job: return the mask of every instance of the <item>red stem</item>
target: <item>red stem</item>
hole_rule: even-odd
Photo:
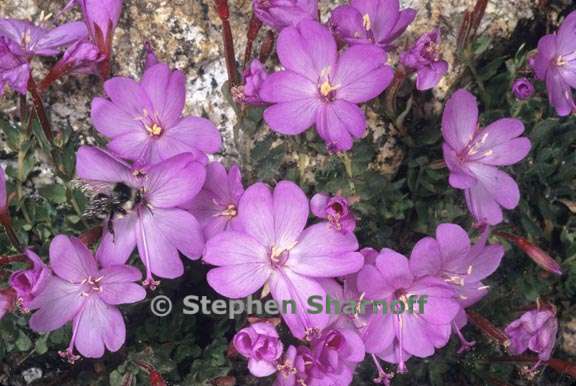
[[[251,57],[253,48],[253,43],[257,36],[262,26],[262,22],[257,18],[255,14],[252,14],[249,24],[247,35],[247,42],[244,57],[244,68],[248,68]]]
[[[229,8],[227,0],[214,0],[218,15],[222,22],[223,30],[224,51],[230,89],[233,87],[238,85],[237,68],[235,57],[233,38],[232,32],[229,20]]]
[[[488,336],[494,339],[499,343],[505,346],[505,347],[509,345],[509,340],[505,333],[500,329],[495,326],[488,320],[481,315],[475,312],[471,311],[467,311],[466,313],[470,321],[483,332]]]
[[[6,231],[7,236],[11,243],[18,252],[22,252],[22,247],[16,234],[12,226],[12,223],[10,215],[7,210],[0,211],[0,222],[4,227]]]
[[[260,62],[265,63],[271,54],[274,47],[274,33],[272,30],[268,30],[267,34],[261,46],[260,50],[260,54],[259,58]]]
[[[11,256],[0,256],[0,265],[11,264],[9,263],[18,262],[24,262],[28,261],[28,260],[27,256],[23,255],[13,255]]]
[[[32,77],[30,77],[28,85],[28,89],[32,97],[35,110],[38,117],[43,130],[49,142],[52,144],[53,140],[52,129],[46,114],[42,99],[37,86]]]

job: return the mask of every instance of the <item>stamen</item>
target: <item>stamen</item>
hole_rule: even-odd
[[[371,20],[369,15],[368,14],[364,14],[362,19],[363,21],[363,26],[366,31],[370,31],[371,29]]]
[[[146,126],[146,129],[151,136],[156,136],[156,137],[161,135],[163,131],[162,127],[155,123],[154,122],[150,128],[150,126]]]

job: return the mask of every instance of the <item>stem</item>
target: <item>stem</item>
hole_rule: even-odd
[[[19,252],[23,252],[22,246],[12,226],[11,218],[9,213],[5,209],[5,211],[0,212],[0,222],[4,227],[6,231],[8,238],[15,249]]]
[[[47,117],[46,111],[43,104],[42,99],[34,80],[30,77],[28,85],[28,89],[31,94],[33,101],[34,107],[38,117],[43,130],[48,140],[51,145],[53,142],[53,138],[51,126]]]
[[[229,83],[229,88],[231,88],[238,85],[237,68],[235,57],[233,38],[232,32],[229,20],[229,8],[227,0],[214,0],[218,15],[222,22],[223,30],[224,51]]]
[[[18,262],[24,262],[28,261],[28,258],[24,255],[14,255],[10,256],[0,256],[0,265],[11,264],[9,263]]]
[[[249,23],[249,26],[247,34],[247,42],[245,51],[244,56],[244,68],[246,69],[249,65],[250,60],[252,55],[253,43],[257,36],[259,31],[262,26],[262,22],[258,19],[254,13],[253,13]]]

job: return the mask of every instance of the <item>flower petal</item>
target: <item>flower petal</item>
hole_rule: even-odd
[[[576,13],[572,12],[564,19],[558,31],[557,36],[557,47],[559,55],[568,55],[574,53],[576,50]]]
[[[472,188],[465,190],[465,195],[467,206],[470,211],[478,222],[493,225],[499,224],[503,220],[503,216],[501,207],[493,197],[486,189],[483,184],[478,183]]]
[[[203,186],[206,176],[206,171],[203,165],[195,161],[195,157],[189,154],[181,154],[153,166],[149,170],[145,176],[144,185],[147,202],[154,207],[167,208],[178,206],[183,204],[193,199]]]
[[[128,183],[134,180],[133,176],[130,170],[130,166],[103,149],[90,146],[81,146],[78,150],[76,156],[76,175],[82,179],[94,181],[115,183],[116,182],[123,182]]]
[[[156,208],[153,211],[154,221],[157,228],[171,244],[187,257],[192,260],[199,259],[204,248],[204,238],[200,225],[193,215],[183,209],[173,208],[166,209]]]
[[[327,68],[334,68],[337,56],[337,49],[335,40],[329,31],[318,22],[310,20],[304,20],[296,27],[290,27],[283,29],[278,38],[277,43],[277,51],[281,64],[287,69],[295,72],[307,78],[316,84],[323,70]]]
[[[274,231],[274,206],[271,189],[263,183],[256,183],[249,187],[245,192],[240,200],[238,212],[238,218],[240,227],[247,233],[253,237],[262,245],[269,247],[273,246],[275,238]]]
[[[99,246],[96,252],[96,258],[102,267],[113,265],[125,264],[136,246],[136,233],[138,225],[136,213],[132,213],[121,218],[114,219],[113,223],[114,235],[108,231],[107,224],[104,224],[104,232]]]
[[[403,255],[391,249],[383,248],[376,260],[376,266],[382,275],[384,283],[393,288],[408,288],[413,280],[413,276],[410,270],[408,259]]]
[[[79,285],[72,284],[55,276],[50,276],[47,280],[44,289],[34,298],[30,304],[30,309],[39,309],[32,316],[29,323],[32,330],[39,332],[47,332],[55,330],[61,327],[73,318],[81,308],[86,298],[80,295],[82,291]]]
[[[153,113],[153,107],[145,91],[135,80],[124,77],[115,77],[108,80],[104,83],[104,88],[106,93],[115,105],[120,108],[128,114],[134,119],[142,119],[148,114]]]
[[[281,314],[289,328],[293,336],[300,339],[304,338],[308,329],[313,328],[323,329],[331,318],[327,312],[321,312],[317,314],[308,313],[308,302],[311,297],[319,297],[325,300],[326,293],[322,286],[315,280],[291,271],[290,269],[274,270],[269,281],[270,289],[272,296],[278,303],[279,309],[288,312]],[[294,310],[290,304],[295,304]]]
[[[338,87],[336,94],[338,98],[354,103],[362,103],[374,98],[381,94],[391,82],[394,76],[392,68],[386,64],[386,53],[381,49],[372,45],[357,45],[348,48],[344,53],[340,55],[332,82]]]
[[[302,133],[313,125],[316,119],[316,115],[318,110],[322,105],[319,99],[315,98],[293,100],[289,102],[276,103],[265,110],[263,115],[266,122],[271,129],[281,134],[292,135],[296,135]]]
[[[134,118],[126,112],[120,109],[117,105],[106,99],[101,97],[97,97],[93,99],[91,106],[91,121],[97,131],[107,137],[112,138],[125,134],[135,132],[140,132],[145,133],[145,130],[140,121]]]
[[[318,96],[318,88],[316,83],[293,71],[286,70],[276,72],[267,77],[260,90],[260,96],[263,101],[271,103],[275,103],[288,102],[296,100],[314,98]]]
[[[307,197],[299,186],[290,181],[280,181],[276,186],[273,192],[273,202],[275,246],[281,250],[290,248],[295,244],[303,230],[308,219],[309,211],[309,203]]]
[[[476,98],[469,92],[464,89],[459,89],[449,99],[445,106],[442,118],[442,133],[445,141],[457,152],[463,150],[469,142],[473,139],[478,120],[478,110]]]
[[[177,248],[170,242],[158,228],[155,221],[155,217],[151,211],[146,209],[139,212],[139,230],[137,230],[137,245],[140,258],[148,270],[159,277],[171,279],[181,276],[184,272],[183,264],[179,256]]]
[[[146,292],[143,287],[133,282],[140,280],[142,276],[140,271],[134,267],[126,265],[118,265],[102,269],[98,275],[103,277],[101,284],[101,291],[98,296],[106,303],[110,305],[127,304],[134,303],[143,300],[146,296]]]
[[[442,264],[443,262],[439,244],[433,237],[425,237],[416,243],[410,255],[410,268],[412,273],[417,277],[429,275],[437,275],[442,268]]]
[[[246,297],[254,293],[264,285],[270,276],[271,272],[269,265],[261,262],[246,263],[222,266],[209,271],[207,275],[207,281],[212,288],[220,294],[229,298],[237,299]]]
[[[559,116],[566,116],[571,114],[575,110],[575,106],[571,88],[564,80],[560,72],[555,69],[551,69],[547,71],[546,78],[546,84],[549,100]]]
[[[147,95],[153,107],[153,112],[155,112],[162,123],[166,127],[170,127],[180,118],[185,102],[185,76],[180,70],[171,71],[169,67],[165,64],[160,63],[148,68],[143,75],[140,84]]]
[[[204,261],[210,264],[217,265],[233,265],[251,263],[266,263],[268,259],[268,253],[265,247],[260,244],[256,239],[244,233],[232,231],[226,231],[215,236],[207,242],[204,254]]]
[[[463,260],[470,250],[471,248],[470,240],[465,230],[461,227],[459,225],[446,223],[447,224],[440,224],[436,230],[436,240],[437,240],[443,257],[445,261],[459,258]]]
[[[343,100],[337,100],[328,104],[324,104],[321,110],[318,111],[317,118],[316,127],[319,134],[327,143],[329,147],[344,151],[351,149],[352,145],[352,137],[359,138],[364,135],[366,128],[366,121],[362,110],[356,105]]]
[[[54,50],[73,43],[86,37],[89,33],[84,22],[69,22],[61,25],[51,30],[38,40],[34,46],[34,50],[36,54],[49,56],[54,55]]]
[[[507,209],[513,209],[518,205],[520,198],[520,194],[518,186],[514,179],[504,172],[492,166],[485,165],[478,163],[471,163],[470,168],[477,177],[479,181],[484,187],[500,205]]]
[[[75,318],[74,323],[76,327],[74,344],[79,353],[88,358],[99,358],[103,356],[105,351],[105,347],[112,352],[116,352],[121,348],[125,341],[126,330],[124,321],[121,313],[117,308],[106,304],[96,296],[90,296],[87,301],[83,309]]]
[[[96,276],[98,270],[96,261],[89,249],[77,238],[63,235],[57,235],[52,241],[49,249],[50,261],[50,265],[56,275],[63,279],[73,283],[79,283],[87,278]]]
[[[183,119],[178,122],[166,132],[166,136],[176,139],[184,144],[202,151],[206,153],[214,153],[219,151],[222,144],[222,140],[219,132],[215,125],[210,120],[203,118],[190,116]]]

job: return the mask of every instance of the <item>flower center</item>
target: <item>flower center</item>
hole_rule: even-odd
[[[223,211],[218,215],[222,216],[227,217],[229,220],[233,218],[237,215],[237,209],[235,205],[233,204],[229,204],[224,211]]]
[[[292,375],[296,374],[297,371],[290,360],[285,360],[283,364],[278,364],[276,367],[279,372],[286,378]]]
[[[432,41],[430,41],[425,44],[422,55],[427,59],[431,61],[438,61],[440,58],[439,54],[439,50],[440,46],[436,43]]]
[[[163,128],[156,123],[153,123],[152,126],[146,126],[146,129],[151,136],[156,137],[160,136],[163,132]]]
[[[369,15],[368,14],[364,14],[362,19],[363,23],[363,26],[366,31],[370,31],[371,29],[371,20]]]
[[[80,295],[86,297],[91,295],[94,293],[101,292],[102,290],[101,281],[104,277],[102,276],[96,278],[92,278],[93,277],[89,276],[83,280],[80,284],[84,286],[84,291]]]
[[[328,80],[326,80],[321,84],[320,88],[320,92],[322,96],[327,97],[329,96],[331,92],[336,90],[337,88],[337,86],[332,86]]]

